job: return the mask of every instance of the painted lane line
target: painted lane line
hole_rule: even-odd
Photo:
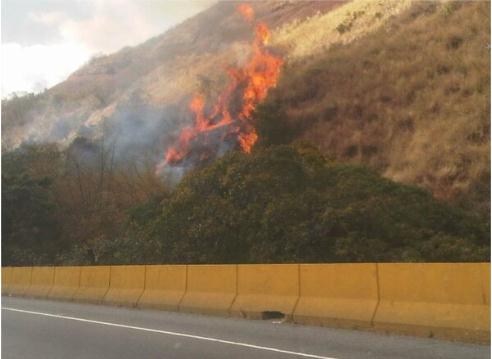
[[[49,317],[70,320],[82,322],[116,327],[163,334],[168,335],[188,338],[205,341],[231,345],[254,349],[274,352],[306,358],[327,359],[337,359],[337,358],[318,355],[292,351],[269,347],[262,346],[251,344],[220,339],[189,334],[142,327],[121,324],[94,320],[48,313],[25,310],[8,307],[2,307],[2,310]]]

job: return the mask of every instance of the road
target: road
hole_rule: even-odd
[[[146,358],[178,359],[185,358],[215,359],[226,358],[328,358],[332,359],[357,358],[376,358],[380,359],[411,358],[419,359],[428,358],[490,358],[490,346],[477,345],[349,330],[303,326],[272,321],[259,321],[179,313],[64,302],[7,297],[2,297],[2,359],[12,359],[103,358],[107,359]]]

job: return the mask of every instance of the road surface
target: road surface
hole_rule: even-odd
[[[400,358],[438,358],[490,358],[490,346],[466,344],[428,339],[337,329],[303,326],[276,322],[212,317],[201,315],[124,308],[98,305],[7,297],[2,297],[2,359],[66,359],[92,358],[119,359],[135,358],[150,359],[198,358],[202,359],[241,358],[313,358],[326,359],[365,358],[391,359]]]

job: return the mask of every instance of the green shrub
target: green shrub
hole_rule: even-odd
[[[149,236],[152,240],[161,242],[162,258],[172,262],[209,263],[301,262],[418,261],[471,261],[488,259],[488,225],[462,211],[435,200],[429,193],[416,187],[398,184],[381,177],[375,172],[364,167],[330,162],[315,148],[305,142],[292,145],[273,146],[256,151],[250,155],[231,153],[207,167],[188,174],[163,206]]]

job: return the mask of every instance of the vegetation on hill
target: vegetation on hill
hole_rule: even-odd
[[[105,170],[104,148],[80,140],[76,148],[61,153],[54,148],[29,148],[4,156],[2,206],[14,209],[3,216],[3,260],[5,264],[57,263],[213,263],[411,261],[468,261],[489,260],[489,225],[478,218],[436,200],[422,189],[393,182],[364,167],[333,162],[327,159],[314,147],[306,143],[272,146],[256,150],[250,155],[232,152],[208,166],[190,172],[173,191],[156,187],[150,172],[146,181],[140,175],[125,175],[117,169]],[[33,168],[29,161],[36,161],[38,165]]]
[[[350,261],[468,261],[488,258],[488,227],[477,219],[437,201],[428,193],[418,188],[398,184],[383,178],[367,168],[327,161],[313,146],[301,143],[290,146],[273,146],[249,155],[232,153],[213,164],[188,175],[162,206],[150,237],[161,243],[161,255],[169,261],[206,262],[327,262]]]
[[[116,253],[117,240],[125,233],[128,209],[148,199],[155,193],[165,193],[162,181],[154,175],[153,166],[147,163],[140,157],[138,161],[128,158],[123,162],[117,162],[114,156],[114,143],[91,142],[83,138],[77,138],[68,149],[60,150],[59,146],[51,144],[23,146],[14,151],[2,154],[2,240],[2,260],[4,265],[10,264],[23,265],[58,263],[62,264],[75,263],[107,263]]]
[[[31,165],[39,166],[36,160],[38,156],[34,153],[30,159],[26,152],[25,155],[15,154],[2,155],[2,260],[4,264],[12,263],[21,264],[41,263],[53,261],[55,253],[63,249],[60,242],[60,228],[55,213],[56,207],[52,190],[52,176],[43,174],[44,170],[40,169],[38,176],[32,176],[28,170]],[[59,152],[52,152],[47,148],[37,150],[40,156],[48,158],[45,164],[50,166],[57,162]],[[47,171],[53,175],[54,167]]]

